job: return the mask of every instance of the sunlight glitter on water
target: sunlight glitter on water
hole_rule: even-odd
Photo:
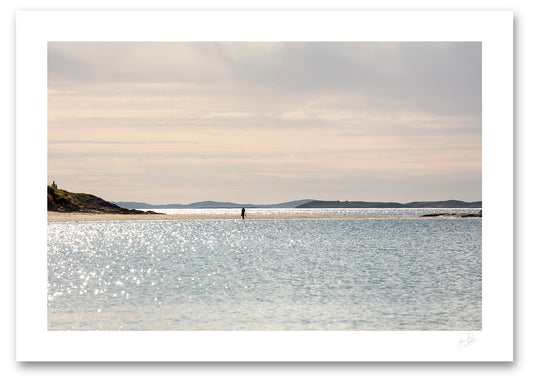
[[[167,221],[67,223],[48,224],[48,290],[49,330],[269,330],[277,328],[284,330],[479,330],[481,326],[481,218],[466,219],[388,220],[242,221]]]

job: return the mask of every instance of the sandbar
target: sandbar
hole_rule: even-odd
[[[159,214],[112,214],[90,213],[77,213],[48,212],[48,222],[85,222],[108,221],[131,221],[182,220],[242,220],[241,215],[203,214],[179,214],[175,215]],[[291,219],[389,219],[417,218],[419,217],[378,216],[364,216],[342,215],[320,214],[247,214],[245,220],[268,220]]]

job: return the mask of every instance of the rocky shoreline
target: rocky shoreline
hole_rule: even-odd
[[[48,212],[73,213],[111,214],[140,215],[145,215],[149,214],[156,215],[160,214],[152,211],[144,211],[133,209],[126,209],[104,200],[99,197],[85,193],[74,193],[59,189],[57,187],[54,182],[53,186],[48,184],[47,189],[48,202],[47,207]]]
[[[444,218],[448,217],[459,218],[467,218],[478,217],[482,217],[482,210],[481,210],[477,213],[440,213],[426,214],[419,217],[424,218]]]

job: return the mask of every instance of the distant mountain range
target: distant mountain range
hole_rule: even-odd
[[[456,200],[412,202],[403,204],[394,202],[377,202],[355,201],[326,201],[306,199],[274,204],[261,205],[255,204],[241,204],[228,202],[205,201],[188,204],[175,204],[155,205],[138,202],[112,202],[122,208],[133,209],[186,209],[201,208],[205,209],[218,208],[239,208],[243,207],[250,208],[482,208],[482,201],[467,202]]]
[[[188,204],[175,204],[155,205],[138,202],[108,202],[96,196],[85,193],[74,193],[48,185],[47,189],[48,203],[48,211],[73,212],[88,212],[134,214],[146,213],[134,209],[165,209],[210,208],[239,208],[243,207],[250,208],[482,208],[482,201],[466,202],[457,200],[412,202],[403,204],[394,202],[339,201],[325,201],[308,199],[272,204],[243,204],[228,202],[205,201]]]
[[[299,200],[275,204],[243,204],[228,202],[205,201],[188,204],[173,204],[155,205],[138,202],[112,202],[115,204],[123,208],[132,209],[186,209],[201,208],[205,209],[220,208],[239,208],[243,207],[250,208],[295,208],[315,200],[307,199],[305,200]]]

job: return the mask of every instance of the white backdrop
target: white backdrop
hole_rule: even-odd
[[[398,373],[411,374],[432,372],[436,374],[451,372],[484,374],[498,372],[521,373],[531,369],[531,365],[527,363],[526,354],[531,348],[527,335],[531,333],[526,317],[531,315],[531,302],[527,298],[526,287],[532,279],[526,274],[526,265],[530,265],[531,258],[527,253],[527,240],[523,231],[527,229],[525,217],[530,201],[525,195],[531,179],[526,168],[530,153],[525,147],[530,132],[526,127],[526,108],[516,105],[515,122],[517,126],[515,138],[517,142],[515,149],[518,154],[516,179],[518,184],[516,188],[516,256],[519,262],[515,260],[517,281],[516,314],[515,365],[440,365],[436,367],[429,365],[344,365],[333,367],[336,372],[375,371],[379,374]],[[86,5],[80,4],[74,7],[68,2],[47,2],[45,9],[38,2],[24,1],[9,1],[2,4],[3,45],[11,59],[2,59],[3,82],[10,83],[2,88],[3,117],[1,159],[5,165],[3,191],[8,211],[2,218],[2,226],[6,238],[1,281],[6,301],[14,302],[14,193],[14,78],[14,11],[22,9],[77,10],[98,9],[104,10],[127,9],[177,9],[176,2],[152,1],[147,4],[140,1],[93,1]],[[74,365],[65,366],[30,365],[22,366],[14,364],[14,309],[4,309],[2,333],[7,333],[1,342],[2,366],[9,373],[39,373],[54,374],[62,372],[92,373],[96,372],[110,374],[118,371],[136,374],[157,371],[165,373],[180,370],[198,370],[202,372],[221,371],[229,373],[249,372],[253,366],[253,372],[297,372],[314,373],[329,372],[330,365],[293,365],[231,366],[213,365],[177,367],[168,364],[162,367],[130,365],[99,365],[78,367]],[[516,61],[515,65],[517,81],[515,91],[519,103],[525,104],[524,99],[530,90],[527,69],[530,54],[528,50],[528,20],[531,16],[527,2],[451,1],[432,4],[431,9],[423,2],[404,2],[400,8],[392,1],[373,1],[359,6],[355,9],[395,9],[416,10],[420,9],[449,10],[515,10]],[[306,4],[307,9],[354,9],[350,2],[326,2],[308,1],[299,4]],[[192,9],[243,9],[242,4],[228,2],[224,8],[214,2],[195,1]],[[261,9],[299,9],[298,2],[270,2],[254,7]]]

